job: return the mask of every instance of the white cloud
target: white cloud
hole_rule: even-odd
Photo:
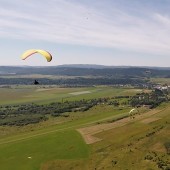
[[[170,18],[159,13],[155,13],[151,11],[144,16],[140,15],[136,15],[113,7],[112,11],[107,12],[107,9],[102,11],[92,6],[88,7],[80,3],[79,4],[72,1],[62,0],[40,1],[36,2],[32,0],[22,2],[15,0],[9,7],[1,5],[0,10],[0,37],[9,37],[26,40],[28,39],[39,40],[71,44],[77,44],[115,48],[118,48],[127,50],[142,51],[154,54],[163,54],[165,55],[170,54],[170,39],[166,38],[170,35]],[[6,3],[10,4],[10,0],[6,0]]]
[[[162,15],[158,13],[155,14],[155,19],[159,22],[161,23],[159,24],[164,24],[162,25],[166,26],[170,27],[170,17]]]

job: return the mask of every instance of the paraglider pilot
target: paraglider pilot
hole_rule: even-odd
[[[34,85],[38,85],[40,83],[36,80],[34,80]]]

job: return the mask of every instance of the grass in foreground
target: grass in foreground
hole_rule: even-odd
[[[169,135],[170,131],[170,116],[169,114],[170,109],[161,112],[153,117],[159,117],[161,119],[152,122],[146,123],[140,121],[135,122],[122,127],[104,132],[97,135],[97,137],[101,138],[104,140],[95,144],[91,145],[92,152],[91,157],[91,161],[93,162],[89,168],[90,169],[96,168],[97,169],[112,169],[117,170],[121,169],[140,170],[155,170],[164,169],[170,167],[170,156],[167,152],[165,145],[170,139]],[[150,119],[154,120],[152,115]]]
[[[104,169],[111,170],[111,169],[118,170],[156,170],[167,169],[170,165],[170,156],[167,149],[169,145],[167,144],[170,140],[169,136],[170,130],[170,117],[169,115],[170,111],[170,107],[150,117],[146,117],[141,120],[138,120],[128,124],[125,126],[109,130],[95,135],[97,137],[104,140],[90,145],[90,157],[86,160],[74,160],[73,162],[69,160],[59,160],[49,161],[43,164],[41,170],[57,170],[58,166],[61,169],[69,169],[80,170],[84,168],[84,170],[100,170]],[[64,165],[62,166],[63,161]]]
[[[79,133],[73,130],[68,130],[66,131],[58,132],[41,136],[39,136],[29,139],[23,141],[19,141],[7,144],[0,145],[0,161],[1,169],[6,170],[36,170],[40,169],[40,165],[45,162],[58,159],[87,159],[89,155],[89,151],[88,147],[84,142],[81,137]]]
[[[68,122],[62,121],[64,122],[58,125],[57,118],[37,125],[29,126],[25,127],[21,130],[9,128],[9,133],[1,135],[0,144],[0,169],[5,170],[59,170],[57,169],[66,170],[72,169],[75,170],[90,170],[111,169],[118,170],[123,169],[140,170],[159,170],[157,161],[160,160],[164,161],[170,159],[165,146],[169,140],[169,133],[170,129],[169,125],[170,119],[169,112],[170,114],[170,107],[157,115],[155,115],[161,118],[147,124],[140,121],[136,121],[123,127],[118,128],[106,131],[96,135],[96,136],[104,140],[90,145],[86,145],[79,133],[75,129],[84,126],[88,126],[95,123],[114,119],[114,116],[118,116],[129,111],[129,107],[122,110],[115,110],[110,106],[97,106],[87,112],[81,113],[71,113]],[[61,99],[62,96],[74,91],[74,89],[67,91],[61,92],[60,95],[56,89],[49,91],[37,91],[31,89],[26,95],[28,100],[23,100],[23,102],[30,102],[33,98],[37,102],[44,102]],[[75,96],[69,100],[79,99],[84,97],[88,98],[101,97],[99,96],[105,97],[115,95],[123,95],[135,93],[135,89],[124,89],[102,88],[102,90],[97,92]],[[19,94],[15,99],[19,104],[26,92],[21,93],[15,92],[15,88],[13,95]],[[8,100],[10,96],[6,96],[6,104],[12,104]],[[8,130],[1,126],[1,132]],[[151,160],[147,159],[147,155],[153,157]],[[157,155],[156,156],[152,155],[154,151]],[[81,91],[86,91],[83,89],[78,89]],[[43,100],[39,100],[42,96]],[[95,90],[93,89],[85,89],[88,90]]]
[[[98,122],[99,120],[108,119],[123,113],[127,109],[123,110],[114,110],[109,106],[98,106],[86,112],[80,114],[88,114],[86,115],[80,115],[75,120],[47,127],[42,127],[38,130],[22,133],[25,131],[19,133],[18,135],[14,135],[10,134],[5,137],[5,135],[0,141],[0,163],[3,170],[8,170],[12,168],[14,170],[18,170],[22,169],[27,170],[27,169],[31,170],[35,170],[39,169],[42,164],[42,168],[46,167],[54,169],[53,162],[58,161],[59,165],[54,164],[56,167],[61,165],[61,162],[65,162],[64,166],[66,169],[71,166],[72,167],[75,163],[75,166],[79,167],[79,163],[84,167],[85,162],[87,162],[89,158],[90,153],[89,146],[85,144],[85,143],[80,135],[76,130],[78,127],[85,126]],[[71,116],[75,116],[73,112]],[[68,162],[65,160],[69,160]]]

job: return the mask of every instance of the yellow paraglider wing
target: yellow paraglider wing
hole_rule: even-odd
[[[52,59],[52,55],[48,52],[44,50],[41,50],[32,49],[25,51],[22,55],[21,57],[23,61],[24,60],[30,56],[36,53],[38,53],[45,57],[48,62],[50,62]]]

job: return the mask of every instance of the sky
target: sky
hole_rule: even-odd
[[[14,65],[51,66],[55,66],[65,64],[94,64],[114,66],[153,66],[170,67],[170,0],[47,0],[25,0],[0,0],[0,60],[1,58],[0,65]],[[30,57],[25,60],[21,60],[21,56],[27,49],[43,49],[51,53],[53,57],[52,62],[46,62],[44,58],[38,54]]]

